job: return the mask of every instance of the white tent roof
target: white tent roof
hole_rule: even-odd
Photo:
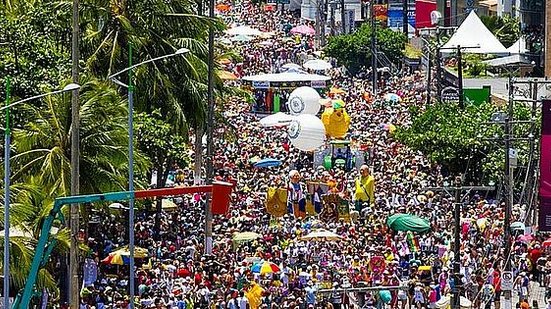
[[[530,60],[527,56],[521,55],[517,53],[513,55],[494,59],[485,61],[484,62],[490,66],[496,67],[501,66],[515,65],[524,66],[528,65],[529,66],[533,66]]]
[[[257,36],[262,34],[262,32],[261,31],[256,29],[249,26],[238,26],[226,30],[225,32],[230,35],[238,35]]]
[[[479,47],[477,48],[466,48],[462,50],[467,53],[488,54],[508,54],[509,52],[489,30],[485,26],[477,15],[474,10],[473,10],[463,22],[450,39],[442,48],[442,53],[450,53],[452,48],[456,48],[457,46],[474,47]]]
[[[289,82],[312,81],[326,81],[331,78],[326,76],[315,74],[305,74],[294,72],[289,73],[288,71],[283,73],[267,74],[263,74],[251,76],[247,76],[242,78],[243,80],[253,82]]]
[[[527,53],[528,51],[528,49],[526,47],[526,43],[523,37],[521,36],[513,45],[506,49],[512,54],[518,54]]]

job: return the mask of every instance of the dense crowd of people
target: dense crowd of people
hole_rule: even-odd
[[[550,287],[551,257],[541,234],[517,235],[510,256],[504,256],[503,203],[482,192],[471,192],[462,204],[460,257],[453,254],[453,198],[444,192],[422,189],[428,187],[439,187],[453,180],[456,175],[446,175],[437,164],[393,139],[392,128],[410,125],[409,106],[416,105],[421,108],[426,100],[422,73],[395,74],[376,95],[371,94],[370,81],[346,75],[339,69],[327,71],[334,86],[344,91],[337,97],[343,100],[352,121],[348,136],[353,146],[364,151],[364,165],[350,170],[315,166],[313,155],[290,146],[285,127],[264,128],[258,124],[260,116],[250,112],[250,108],[239,96],[224,105],[223,114],[228,125],[215,139],[214,165],[217,180],[236,182],[228,214],[214,216],[212,255],[204,255],[204,196],[199,194],[176,197],[177,211],[165,211],[161,214],[160,233],[155,232],[155,217],[146,211],[140,211],[136,220],[136,245],[148,251],[144,258],[137,258],[136,303],[137,308],[215,308],[219,309],[272,308],[437,308],[453,289],[453,262],[459,260],[462,285],[461,294],[476,308],[501,308],[501,276],[505,260],[510,257],[514,276],[513,290],[519,308],[531,308],[535,299],[543,309],[548,299],[538,299],[533,289],[539,285]],[[242,76],[264,72],[279,72],[283,64],[292,62],[300,64],[315,52],[311,37],[291,35],[288,28],[302,23],[296,16],[244,1],[222,16],[230,26],[249,25],[273,34],[259,41],[233,44],[243,57],[243,63],[227,63],[226,69]],[[111,210],[101,213],[102,223],[90,231],[88,243],[92,253],[85,266],[85,286],[82,290],[82,308],[126,308],[128,304],[128,266],[102,262],[116,248],[126,245],[126,223],[120,219],[125,210]],[[311,182],[323,183],[346,202],[350,219],[340,217],[326,218],[311,208],[298,214],[292,207],[279,217],[267,212],[270,188],[292,187],[306,198],[311,198],[300,186]],[[423,233],[391,230],[387,225],[387,217],[398,213],[410,214],[429,220],[430,231]],[[194,178],[192,168],[178,170],[173,178],[174,185],[192,185]],[[262,158],[272,158],[281,161],[282,165],[266,168],[255,168],[252,164]],[[525,205],[514,205],[513,221],[524,221],[528,210]],[[335,234],[334,238],[305,240],[304,236],[323,230]],[[235,236],[245,232],[254,232],[257,236],[237,242]],[[383,99],[387,93],[396,93],[402,99],[390,101]],[[400,287],[380,291],[369,287]],[[261,271],[254,265],[268,266],[271,270]],[[366,288],[351,292],[350,288]]]

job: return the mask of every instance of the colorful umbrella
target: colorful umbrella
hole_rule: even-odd
[[[291,29],[290,32],[293,34],[297,34],[314,35],[315,33],[315,29],[312,28],[312,27],[305,25],[301,25]]]
[[[429,221],[413,215],[407,214],[396,214],[389,217],[386,222],[389,227],[395,231],[410,231],[422,233],[428,232],[430,229],[430,225]]]
[[[250,36],[242,34],[240,34],[231,38],[230,40],[236,42],[248,42],[253,40],[254,39]]]
[[[513,231],[524,231],[525,229],[525,224],[521,222],[517,221],[518,222],[515,222],[510,225],[510,229]]]
[[[220,79],[225,80],[237,80],[238,78],[234,73],[227,71],[218,71],[217,74]]]
[[[266,274],[271,273],[275,273],[280,272],[280,268],[275,264],[271,262],[265,261],[264,262],[257,264],[256,264],[251,267],[251,271],[254,273]]]
[[[319,70],[325,70],[330,69],[333,67],[332,66],[329,62],[319,59],[313,59],[315,60],[310,60],[305,62],[303,65],[303,67],[309,69],[318,71]]]
[[[329,93],[334,95],[339,94],[347,94],[345,93],[347,92],[342,89],[334,87],[331,87],[330,91]]]
[[[343,237],[339,235],[329,231],[322,229],[318,229],[300,238],[301,240],[308,241],[332,241],[343,240]]]
[[[529,243],[535,238],[531,235],[521,235],[516,239],[519,241],[525,243]]]
[[[236,233],[233,237],[233,241],[243,242],[245,241],[249,241],[262,237],[260,234],[252,232],[239,232],[241,233]]]
[[[266,158],[254,163],[254,165],[253,166],[257,168],[273,167],[281,165],[282,163],[280,160],[272,158]]]
[[[399,102],[401,101],[401,97],[398,95],[394,93],[389,93],[384,96],[385,100],[391,102]]]
[[[101,262],[105,264],[118,265],[124,265],[129,263],[129,259],[130,253],[128,247],[129,246],[125,246],[116,250],[112,252],[104,259]],[[142,248],[138,247],[134,247],[134,257],[140,259],[147,258],[149,255],[147,249]]]
[[[222,4],[217,4],[215,7],[217,11],[222,12],[226,12],[230,10],[231,8],[231,6],[227,4],[224,4],[220,3]]]

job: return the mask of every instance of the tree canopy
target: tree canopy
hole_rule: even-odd
[[[343,65],[353,73],[357,72],[364,67],[371,67],[371,38],[372,28],[367,24],[363,24],[360,28],[350,34],[341,35],[330,37],[327,45],[323,51],[327,56],[335,58],[339,64]],[[377,28],[376,33],[377,49],[385,54],[392,63],[399,63],[402,59],[404,50],[407,39],[401,32],[397,32],[387,28]]]

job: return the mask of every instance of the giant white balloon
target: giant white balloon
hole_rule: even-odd
[[[289,97],[287,103],[288,108],[291,115],[295,115],[306,114],[316,115],[319,111],[321,107],[319,101],[321,98],[317,91],[310,87],[299,87],[292,92]]]
[[[291,122],[288,128],[288,136],[293,146],[302,151],[312,151],[322,146],[325,140],[325,128],[321,119],[313,115],[307,114],[303,114],[296,117],[296,119]]]

